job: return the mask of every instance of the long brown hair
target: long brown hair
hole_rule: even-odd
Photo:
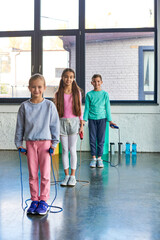
[[[56,104],[58,113],[60,118],[64,116],[64,89],[63,76],[64,76],[66,72],[72,72],[74,74],[74,78],[75,78],[75,74],[74,70],[70,68],[66,68],[62,73],[60,82],[58,90],[56,93],[55,98],[56,96]],[[80,92],[81,90],[77,84],[75,80],[73,80],[72,85],[72,95],[73,99],[72,104],[72,111],[75,116],[80,116],[81,114],[81,109]]]

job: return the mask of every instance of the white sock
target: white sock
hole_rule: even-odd
[[[65,178],[69,178],[71,176],[69,175],[65,175]]]
[[[76,177],[72,175],[69,177],[74,179]]]

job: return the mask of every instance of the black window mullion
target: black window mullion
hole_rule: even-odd
[[[42,62],[42,58],[41,55],[42,55],[40,50],[41,48],[40,34],[40,0],[35,0],[34,3],[35,7],[34,8],[34,31],[33,48],[33,59],[32,74],[37,73],[41,73],[41,71],[40,67]]]
[[[157,0],[154,0],[154,25],[155,29],[154,44],[154,71],[155,69],[154,73],[155,71],[154,81],[155,79],[154,84],[154,102],[157,103],[157,87],[158,85],[157,83],[158,79],[157,81],[158,77],[157,73],[158,71],[158,47],[157,36],[158,38],[157,30],[158,32],[157,27],[158,27],[157,24]]]
[[[79,61],[79,65],[78,63],[76,69],[77,75],[77,82],[79,86],[83,89],[83,90],[85,94],[85,0],[80,0],[79,3],[79,44],[78,42],[79,46],[78,59],[77,61]]]

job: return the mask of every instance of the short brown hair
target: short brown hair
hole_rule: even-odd
[[[93,80],[94,79],[98,77],[101,79],[102,82],[102,76],[99,74],[94,74],[92,77],[92,82]]]

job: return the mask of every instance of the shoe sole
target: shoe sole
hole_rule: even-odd
[[[35,212],[27,212],[27,215],[35,215],[37,213]]]
[[[66,185],[60,184],[61,187],[67,187],[69,185]]]
[[[47,214],[48,213],[48,209],[46,213],[37,213],[38,215],[43,216]]]
[[[49,207],[45,213],[38,213],[36,212],[37,215],[42,215],[42,216],[47,214],[49,210]]]
[[[75,185],[66,185],[69,187],[75,187],[76,183]]]
[[[77,182],[77,179],[75,183],[75,184],[69,184],[66,186],[71,187],[75,187],[75,186]]]

